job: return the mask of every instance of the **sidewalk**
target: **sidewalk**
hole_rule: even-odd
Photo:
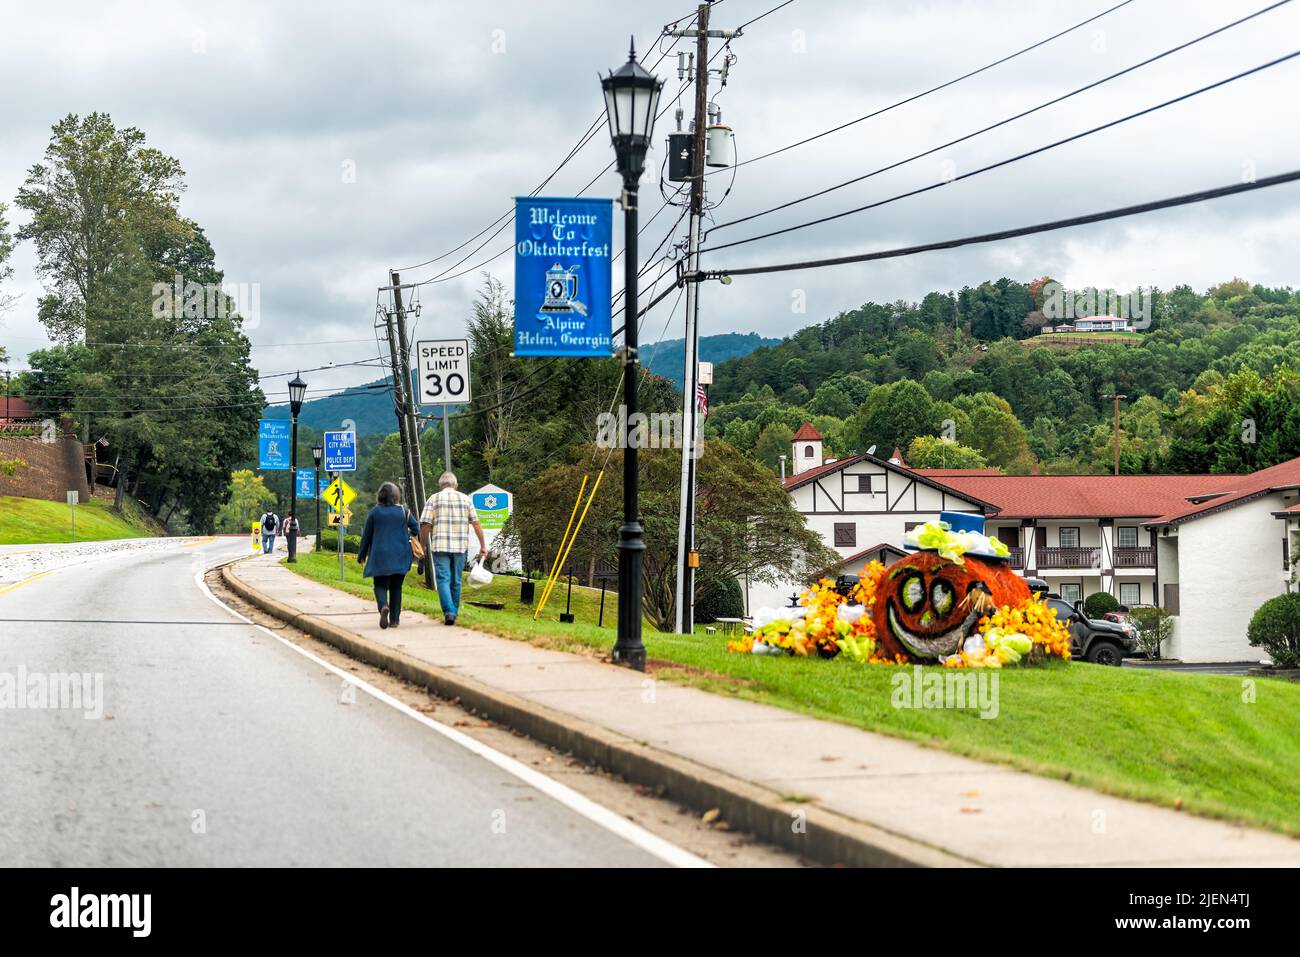
[[[456,698],[509,726],[650,786],[666,783],[669,796],[696,808],[719,807],[730,824],[826,863],[943,866],[1299,866],[1300,840],[1143,804],[780,709],[676,685],[590,659],[445,625],[406,610],[399,630],[380,630],[372,603],[293,574],[273,556],[257,556],[226,567],[227,582],[247,599],[347,652]]]

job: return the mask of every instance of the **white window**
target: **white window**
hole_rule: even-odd
[[[1121,548],[1134,548],[1138,547],[1138,531],[1137,527],[1126,527],[1122,526],[1117,528],[1117,545]]]
[[[1082,587],[1080,583],[1063,583],[1060,587],[1060,594],[1063,600],[1064,600],[1072,605],[1076,602],[1080,601],[1082,597]]]
[[[1140,583],[1121,583],[1119,587],[1119,601],[1121,605],[1131,608],[1140,602]]]
[[[1075,548],[1079,547],[1079,527],[1061,527],[1058,531],[1060,548]]]

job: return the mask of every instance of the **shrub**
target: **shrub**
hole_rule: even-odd
[[[725,576],[701,582],[695,605],[694,620],[699,623],[711,623],[722,617],[742,618],[744,610],[743,594],[739,583],[734,577]]]
[[[1292,592],[1271,598],[1261,605],[1254,614],[1248,627],[1247,637],[1252,646],[1263,647],[1277,666],[1283,668],[1300,667],[1300,593]]]
[[[1161,658],[1161,646],[1172,637],[1174,622],[1165,609],[1156,607],[1143,607],[1132,610],[1132,615],[1138,627],[1138,641],[1139,649],[1155,660]]]
[[[325,528],[321,530],[321,553],[336,554],[338,550],[338,534],[337,529]],[[361,535],[357,534],[345,534],[343,542],[344,552],[348,554],[357,554],[359,549]]]
[[[1119,607],[1119,601],[1112,595],[1105,592],[1098,592],[1090,595],[1084,600],[1084,614],[1091,619],[1102,619],[1107,612],[1116,611]]]

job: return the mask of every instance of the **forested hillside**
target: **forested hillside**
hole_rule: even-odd
[[[1120,403],[1120,467],[1122,471],[1237,472],[1272,464],[1300,454],[1300,295],[1289,288],[1269,289],[1234,278],[1200,294],[1185,286],[1151,295],[1151,325],[1135,340],[1067,348],[1027,348],[1042,324],[1041,280],[1026,284],[1003,278],[955,293],[931,292],[918,303],[867,304],[717,367],[707,430],[774,468],[799,424],[807,418],[825,435],[827,454],[842,456],[876,447],[883,456],[899,446],[912,466],[998,466],[1009,471],[1102,472],[1113,465],[1112,395],[1126,395]]]

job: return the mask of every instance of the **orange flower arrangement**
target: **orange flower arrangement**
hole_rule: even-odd
[[[824,578],[810,586],[799,599],[805,613],[800,618],[778,619],[758,629],[755,634],[726,643],[729,653],[754,653],[756,641],[796,656],[845,657],[860,663],[906,665],[911,660],[903,653],[891,653],[879,644],[872,612],[886,575],[886,567],[877,560],[864,566],[848,598],[841,594],[830,579]],[[1013,605],[1004,604],[979,619],[969,651],[965,646],[943,660],[943,666],[998,668],[1008,664],[1035,663],[1049,657],[1069,658],[1070,633],[1041,596],[1032,596]],[[863,606],[859,613],[854,608],[844,606]]]

